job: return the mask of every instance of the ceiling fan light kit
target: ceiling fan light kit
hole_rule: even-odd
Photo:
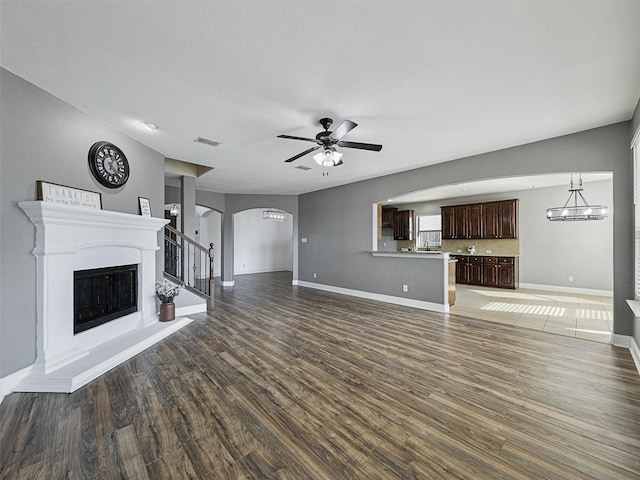
[[[383,145],[342,141],[341,138],[355,128],[357,124],[349,120],[344,121],[333,131],[328,130],[333,123],[333,119],[325,117],[319,120],[324,130],[316,135],[315,138],[302,137],[286,135],[278,135],[278,138],[292,139],[316,143],[317,145],[310,148],[286,160],[286,163],[292,162],[308,154],[321,148],[324,150],[313,157],[316,162],[321,166],[328,167],[338,166],[343,164],[342,160],[343,154],[336,151],[335,146],[373,151],[380,151]]]
[[[343,164],[342,159],[343,155],[335,150],[335,148],[326,148],[322,152],[315,155],[313,157],[317,164],[323,167],[329,167],[338,166]]]

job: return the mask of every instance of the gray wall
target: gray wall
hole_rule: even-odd
[[[613,257],[614,281],[614,330],[616,334],[628,335],[632,333],[633,318],[624,300],[633,296],[633,189],[630,144],[630,122],[618,124],[422,168],[303,195],[299,197],[300,218],[299,238],[308,237],[309,243],[299,245],[299,280],[353,289],[397,295],[397,280],[390,275],[381,275],[376,263],[378,259],[366,254],[371,248],[372,205],[398,195],[431,187],[474,180],[560,172],[613,172],[613,231],[615,247]],[[314,281],[312,272],[322,269],[323,274]],[[399,262],[394,268],[402,268]]]
[[[35,245],[35,228],[17,205],[19,201],[36,200],[36,180],[43,180],[102,193],[103,209],[138,214],[138,196],[149,197],[154,216],[163,217],[163,191],[158,187],[164,183],[164,159],[161,155],[74,108],[4,69],[0,69],[0,102],[2,106],[0,113],[0,213],[0,378],[34,364],[36,348],[36,282],[35,259],[31,252]],[[110,141],[122,149],[130,162],[130,179],[124,187],[114,190],[104,188],[94,180],[88,168],[87,155],[92,144],[100,140]],[[157,266],[162,267],[162,256],[160,251]]]

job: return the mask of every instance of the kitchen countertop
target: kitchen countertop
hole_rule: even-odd
[[[429,257],[440,258],[446,256],[448,257],[450,252],[434,251],[383,251],[379,250],[377,251],[369,251],[369,253],[375,256],[404,256],[425,257]]]
[[[512,254],[490,253],[477,253],[473,254],[467,253],[457,253],[449,252],[451,256],[469,256],[490,257],[518,257],[521,255],[517,254]]]

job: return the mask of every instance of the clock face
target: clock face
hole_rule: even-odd
[[[127,181],[129,177],[129,164],[125,155],[119,148],[112,144],[107,142],[97,142],[90,149],[88,158],[90,170],[99,183],[108,188],[117,188],[123,186]]]

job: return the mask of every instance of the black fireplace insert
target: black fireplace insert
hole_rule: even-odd
[[[137,273],[138,269],[136,264],[101,268],[74,272],[74,335],[137,311]]]

